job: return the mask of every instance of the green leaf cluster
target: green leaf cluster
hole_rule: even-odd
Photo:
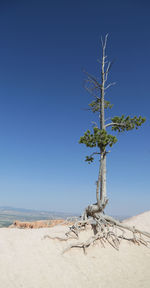
[[[91,102],[89,105],[93,113],[98,112],[100,112],[100,99],[99,98],[97,99],[96,100]],[[110,110],[113,106],[113,104],[112,104],[108,101],[105,100],[104,103],[104,108],[106,109],[110,108]]]
[[[94,161],[94,157],[90,156],[86,156],[86,157],[85,161],[89,163],[89,164],[93,162]]]
[[[87,130],[84,134],[84,136],[80,137],[80,139],[79,143],[85,144],[88,147],[98,147],[102,150],[100,151],[105,151],[106,146],[108,146],[109,144],[110,147],[117,142],[117,138],[116,137],[112,135],[107,133],[107,131],[102,129],[102,130],[97,127],[93,127],[93,132],[92,134],[90,130]]]
[[[147,119],[140,116],[139,117],[135,116],[132,118],[128,116],[126,118],[123,114],[121,117],[116,116],[111,119],[113,123],[117,124],[112,126],[112,130],[115,131],[122,132],[131,130],[135,128],[136,129],[138,129],[146,120]]]

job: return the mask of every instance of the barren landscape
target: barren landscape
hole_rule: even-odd
[[[87,287],[104,288],[108,287],[115,288],[129,288],[133,287],[140,288],[149,288],[150,276],[149,270],[150,264],[150,249],[142,245],[136,245],[128,241],[122,240],[119,251],[115,250],[111,245],[107,244],[103,248],[99,242],[87,249],[87,255],[84,254],[82,249],[78,248],[74,248],[63,254],[61,253],[70,243],[78,241],[73,239],[67,242],[56,240],[52,240],[44,237],[45,235],[63,237],[65,233],[69,229],[68,226],[58,225],[52,228],[30,229],[6,228],[0,228],[0,268],[1,272],[0,277],[1,288],[32,288],[49,288],[66,287],[64,288]],[[125,222],[142,230],[150,232],[150,211],[144,213],[128,219]],[[89,228],[87,231],[81,232],[79,241],[83,241],[91,235],[92,232]]]
[[[150,179],[149,175],[150,153],[150,96],[149,74],[150,52],[150,1],[99,1],[73,1],[24,0],[20,1],[0,1],[0,154],[0,288],[150,288]]]

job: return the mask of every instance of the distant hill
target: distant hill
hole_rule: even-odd
[[[40,220],[57,219],[61,218],[66,219],[67,217],[80,216],[69,213],[62,212],[48,211],[41,211],[28,209],[20,208],[16,208],[4,206],[0,207],[0,227],[7,227],[12,224],[15,220],[24,221],[35,221]]]
[[[59,219],[65,219],[69,217],[76,217],[81,216],[78,214],[74,215],[76,214],[62,212],[50,211],[41,211],[28,209],[20,208],[15,208],[7,206],[4,206],[0,207],[0,227],[7,227],[12,224],[15,220],[24,221],[36,221],[40,220]],[[128,216],[115,216],[115,218],[121,221],[125,219],[130,217],[130,215]]]

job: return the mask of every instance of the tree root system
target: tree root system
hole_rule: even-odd
[[[69,227],[71,229],[66,233],[64,238],[58,237],[52,237],[47,234],[44,238],[56,239],[60,241],[67,241],[71,239],[79,239],[79,232],[86,230],[87,227],[91,226],[94,232],[92,236],[84,242],[79,242],[70,244],[63,252],[64,253],[73,248],[82,248],[85,254],[88,247],[95,244],[98,240],[101,243],[102,247],[105,247],[107,242],[118,251],[120,244],[123,239],[131,242],[138,245],[143,245],[149,248],[150,240],[150,233],[136,229],[133,225],[133,228],[103,213],[94,213],[91,218],[86,217],[87,213],[85,212],[80,220],[76,221],[73,225]],[[130,231],[133,235],[131,238],[125,237],[125,231]]]

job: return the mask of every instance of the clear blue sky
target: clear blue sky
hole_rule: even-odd
[[[98,163],[90,165],[83,161],[89,151],[82,145],[78,145],[78,140],[90,126],[94,116],[85,110],[92,99],[83,88],[83,68],[97,76],[100,68],[97,60],[100,56],[100,36],[109,33],[107,54],[110,60],[115,60],[111,72],[110,79],[116,82],[115,86],[108,91],[108,98],[114,105],[110,115],[144,115],[147,119],[143,127],[136,131],[131,131],[120,136],[117,143],[108,156],[107,169],[109,206],[107,210],[110,214],[123,215],[130,215],[150,209],[150,171],[149,167],[150,159],[150,47],[150,1],[99,1],[79,1],[13,0],[1,0],[0,5],[0,196],[0,206],[6,205],[16,207],[72,212],[80,212],[90,203],[95,202],[95,183],[98,171]]]

